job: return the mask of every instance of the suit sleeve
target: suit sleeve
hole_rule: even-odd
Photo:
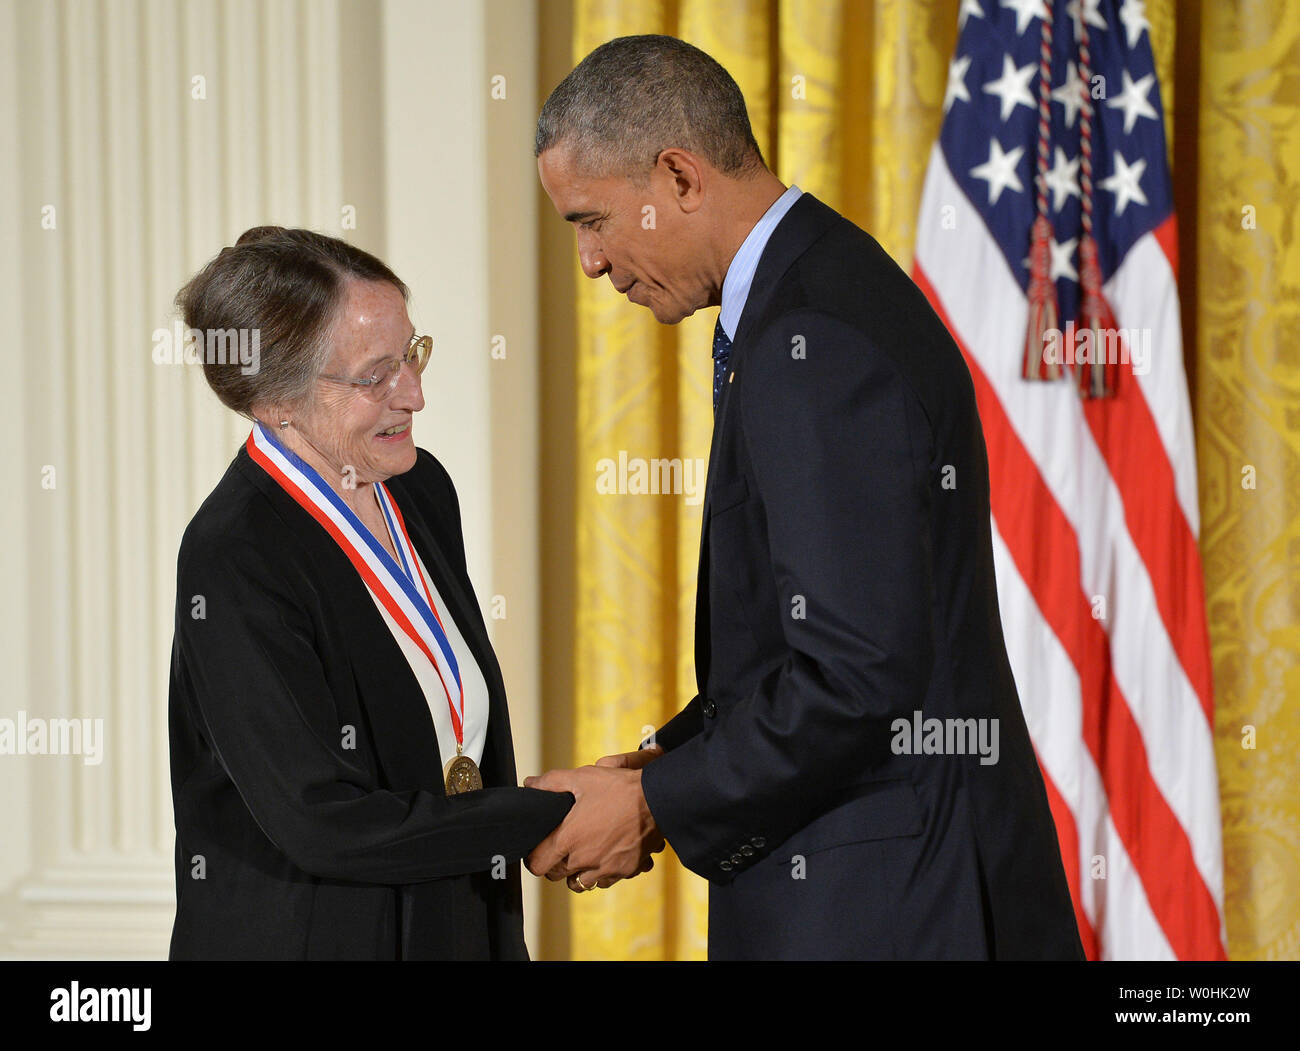
[[[928,465],[931,432],[920,403],[888,355],[869,345],[861,333],[825,315],[800,311],[770,326],[738,365],[738,410],[752,474],[766,517],[769,549],[758,572],[774,574],[787,655],[749,694],[723,709],[696,735],[645,768],[642,781],[648,804],[667,840],[689,868],[719,883],[733,878],[719,865],[738,850],[761,857],[829,808],[842,791],[888,757],[891,721],[922,707],[933,653]],[[711,544],[728,543],[717,519],[711,525]],[[797,336],[802,338],[805,357],[791,355]]]
[[[643,748],[653,741],[668,752],[678,747],[703,729],[703,721],[701,710],[701,698],[697,695],[679,712],[652,735],[641,742],[639,747]]]
[[[391,791],[377,786],[368,769],[343,744],[343,730],[317,650],[316,630],[284,569],[271,566],[261,551],[243,539],[186,537],[178,569],[177,641],[174,672],[192,719],[265,835],[301,870],[320,877],[367,883],[401,884],[491,869],[498,855],[512,862],[524,856],[560,822],[574,800],[569,794],[510,787],[491,788],[452,797],[420,789]],[[204,596],[205,618],[193,619],[189,605],[193,595]]]

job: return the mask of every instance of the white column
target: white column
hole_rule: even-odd
[[[0,133],[7,144],[0,170],[6,252],[0,258],[0,305],[11,331],[1,353],[10,403],[0,422],[5,437],[2,569],[9,588],[0,626],[4,678],[0,718],[103,719],[104,761],[88,766],[80,756],[0,755],[0,958],[164,957],[174,911],[173,830],[167,736],[167,693],[178,545],[183,527],[227,467],[248,427],[216,402],[196,368],[153,364],[153,332],[171,321],[173,294],[191,274],[248,226],[269,221],[339,232],[341,168],[339,4],[128,0],[100,3],[0,3]],[[357,81],[377,78],[374,56]]]
[[[112,3],[0,1],[0,135],[11,147],[0,158],[0,220],[0,306],[11,333],[0,351],[9,403],[0,420],[3,440],[0,569],[11,588],[0,610],[0,717],[103,719],[103,763],[87,766],[79,756],[0,756],[0,958],[162,957],[174,913],[173,830],[167,733],[167,688],[175,602],[175,561],[182,530],[232,459],[248,425],[217,403],[196,367],[153,364],[153,332],[170,324],[178,287],[247,227],[264,223],[305,226],[352,240],[383,257],[413,290],[412,319],[436,341],[416,440],[445,462],[459,490],[470,571],[506,675],[521,774],[539,767],[537,535],[536,187],[530,148],[535,109],[536,0],[388,0],[351,6],[332,0],[116,0]],[[491,99],[491,75],[506,76],[506,99]],[[506,337],[506,359],[492,360],[492,336]],[[341,225],[348,204],[358,204],[356,230]],[[495,594],[505,598],[507,619],[492,620]]]
[[[421,0],[386,0],[383,6],[384,147],[385,260],[412,290],[411,314],[418,331],[432,336],[435,349],[423,383],[426,407],[416,420],[416,442],[442,460],[458,487],[471,578],[479,588],[490,586],[492,521],[489,505],[491,469],[489,407],[487,197],[484,115],[487,87],[484,71],[484,21],[481,3],[430,4]]]
[[[538,261],[539,184],[532,150],[538,106],[537,0],[488,0],[486,7],[485,78],[486,183],[492,190],[486,231],[489,256],[487,300],[489,339],[505,357],[489,355],[493,522],[493,592],[479,594],[484,605],[499,595],[499,605],[489,608],[488,618],[508,692],[519,777],[542,772],[541,648],[544,635],[540,619],[541,547],[540,501],[550,497],[541,475]],[[540,900],[538,881],[524,872],[525,936],[537,956]]]
[[[434,338],[434,353],[424,381],[425,409],[417,418],[417,442],[444,462],[458,490],[469,571],[506,683],[519,776],[540,772],[539,471],[537,323],[537,176],[531,149],[536,118],[537,0],[484,0],[478,3],[433,4],[420,0],[385,0],[383,29],[385,113],[384,156],[387,261],[412,290],[412,321]],[[524,873],[526,932],[536,946],[537,898],[535,880]]]

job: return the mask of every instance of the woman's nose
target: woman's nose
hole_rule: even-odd
[[[416,369],[414,363],[404,362],[399,372],[398,382],[391,399],[395,408],[408,409],[413,412],[420,411],[424,405],[421,380],[421,373]]]

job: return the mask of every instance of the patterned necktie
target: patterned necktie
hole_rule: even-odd
[[[720,397],[723,383],[727,372],[732,343],[722,326],[719,318],[715,326],[713,341],[714,374],[713,389],[713,401],[715,414]]]

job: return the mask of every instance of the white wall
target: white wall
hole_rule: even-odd
[[[164,957],[173,913],[172,822],[165,714],[176,552],[182,529],[247,434],[247,425],[219,406],[194,367],[154,365],[152,333],[170,322],[170,299],[186,278],[245,228],[265,222],[307,226],[348,238],[386,259],[413,290],[412,320],[436,339],[417,440],[445,461],[460,491],[470,569],[485,610],[493,593],[507,596],[508,619],[492,624],[510,688],[521,772],[537,769],[536,369],[528,350],[536,320],[535,251],[501,266],[512,282],[508,309],[494,296],[502,230],[534,230],[535,199],[512,162],[496,180],[487,156],[535,116],[532,75],[511,79],[512,109],[491,108],[489,66],[532,62],[536,0],[344,3],[335,0],[118,0],[106,4],[0,2],[0,233],[0,308],[11,329],[0,352],[10,409],[0,416],[4,442],[0,569],[7,587],[0,614],[0,718],[102,718],[105,760],[0,755],[0,957]],[[504,363],[491,361],[490,335],[518,331]],[[356,230],[341,228],[348,205],[356,209]],[[512,35],[509,48],[492,43],[505,25]]]

